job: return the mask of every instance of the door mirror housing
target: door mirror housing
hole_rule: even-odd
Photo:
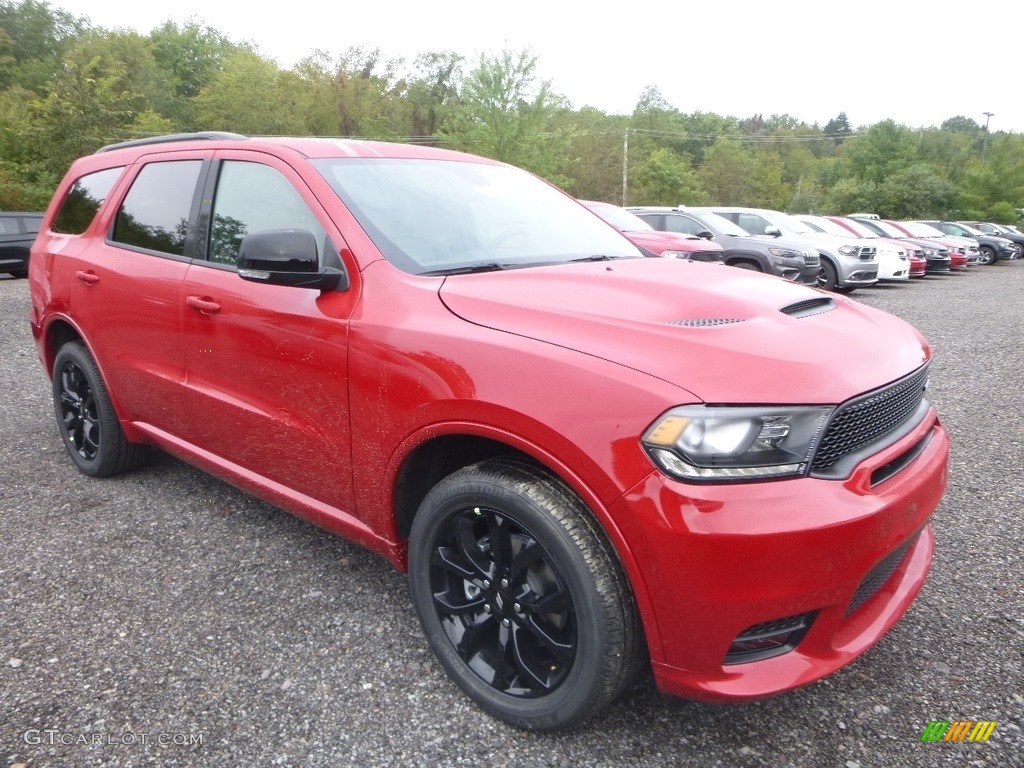
[[[701,239],[709,240],[709,241],[714,239],[714,236],[712,232],[708,230],[704,230],[697,232],[696,236]]]
[[[316,240],[310,231],[297,229],[266,230],[248,235],[241,241],[237,263],[239,277],[248,281],[325,290],[344,289],[348,287],[347,276],[343,269],[332,267],[320,268]]]
[[[764,234],[775,237],[780,237],[782,233],[779,227],[774,225],[770,225],[765,227]]]

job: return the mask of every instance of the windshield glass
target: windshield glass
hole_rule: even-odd
[[[881,236],[878,233],[856,220],[848,218],[844,219],[844,224],[854,231],[857,237],[868,238],[877,238]]]
[[[562,263],[585,258],[641,257],[639,250],[621,235],[569,197],[525,171],[511,167],[447,160],[372,158],[333,158],[311,160],[390,264],[411,274],[469,271],[477,267],[508,268]]]
[[[828,219],[820,217],[809,217],[805,219],[801,219],[801,221],[811,227],[828,234],[849,238],[853,236],[851,233],[840,225]]]
[[[801,220],[787,214],[781,213],[777,213],[772,215],[772,223],[777,223],[782,228],[796,234],[813,234],[814,230]]]
[[[654,231],[653,227],[632,213],[612,204],[591,202],[582,203],[611,225],[623,232]]]
[[[701,211],[698,213],[684,211],[689,215],[698,220],[698,222],[717,235],[735,237],[750,237],[749,233],[731,221],[717,214],[707,211]]]
[[[916,222],[902,222],[901,225],[911,232],[911,236],[920,237],[932,238],[939,237],[946,237],[943,232],[929,225]]]
[[[857,221],[858,225],[869,227],[881,232],[884,236],[898,239],[907,238],[907,234],[891,224],[884,221],[874,220],[867,224]]]

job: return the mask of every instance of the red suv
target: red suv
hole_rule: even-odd
[[[30,260],[31,324],[52,388],[58,428],[73,463],[88,476],[109,476],[138,465],[152,445],[383,555],[408,574],[413,604],[442,667],[483,709],[516,726],[540,731],[579,721],[615,698],[649,660],[662,691],[706,701],[745,700],[801,686],[836,670],[876,643],[909,607],[927,576],[934,546],[929,520],[946,486],[948,439],[926,395],[931,350],[906,322],[837,295],[716,264],[645,258],[628,240],[573,199],[524,171],[482,158],[429,148],[366,142],[202,134],[149,139],[106,148],[73,164],[47,211]]]

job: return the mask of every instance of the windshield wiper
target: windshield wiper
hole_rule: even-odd
[[[596,262],[614,260],[626,257],[613,256],[602,254],[595,255],[577,258],[569,260],[570,263],[587,262]]]
[[[509,269],[511,265],[494,262],[486,262],[482,263],[456,267],[443,268],[421,272],[416,274],[423,276],[450,275],[478,273],[494,271],[499,271]]]

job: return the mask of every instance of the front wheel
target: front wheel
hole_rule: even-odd
[[[131,469],[140,462],[144,454],[144,446],[128,442],[122,430],[105,385],[93,358],[82,342],[74,341],[64,344],[59,350],[54,361],[52,387],[56,418],[63,442],[73,462],[82,473],[95,477],[106,477]]]
[[[834,265],[830,262],[822,258],[820,262],[817,282],[817,286],[825,290],[834,291],[838,288],[838,274]]]
[[[412,525],[409,553],[409,578],[413,601],[430,646],[449,676],[484,710],[511,725],[530,730],[551,730],[581,721],[609,703],[629,685],[642,661],[642,633],[629,587],[611,548],[580,499],[559,481],[531,464],[498,458],[460,469],[440,482],[425,498]]]
[[[982,265],[992,265],[997,260],[995,250],[988,246],[982,246],[979,248],[980,256],[979,263]]]

